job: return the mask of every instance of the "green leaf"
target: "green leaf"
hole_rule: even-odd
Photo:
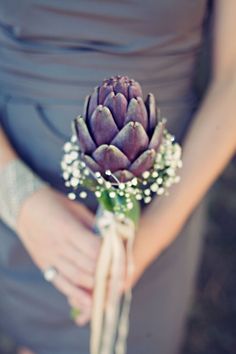
[[[133,204],[133,208],[132,209],[127,211],[127,215],[126,216],[131,219],[134,223],[137,228],[138,224],[140,216],[140,212],[141,208],[140,206],[140,202],[136,200],[137,199],[133,196],[132,195],[131,200]]]
[[[98,198],[99,202],[103,209],[104,208],[106,210],[113,212],[114,210],[113,200],[109,197],[108,191],[103,191],[101,196],[102,197]]]

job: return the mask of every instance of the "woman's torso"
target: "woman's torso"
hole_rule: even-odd
[[[82,109],[84,97],[105,77],[116,74],[125,74],[141,82],[145,96],[150,91],[155,94],[162,112],[168,119],[168,128],[181,140],[198,104],[193,85],[196,60],[201,51],[205,17],[207,13],[207,0],[66,0],[0,0],[0,101],[2,105],[0,118],[11,142],[21,157],[40,175],[63,192],[63,183],[60,173],[60,162],[63,142],[70,136],[70,122]],[[65,354],[88,353],[89,327],[77,329],[68,318],[69,308],[64,297],[46,282],[15,234],[0,221],[0,314],[0,325],[22,344],[32,347],[40,354],[58,353]],[[142,280],[134,290],[133,304],[131,309],[129,347],[129,353],[154,353],[157,347],[161,353],[174,353],[179,343],[184,317],[186,313],[199,253],[203,217],[199,213],[194,216],[178,239],[146,272]],[[90,199],[87,204],[94,208],[94,200]],[[148,298],[148,305],[142,302]]]
[[[60,168],[61,146],[70,135],[71,121],[77,114],[81,113],[85,96],[106,77],[116,74],[124,74],[134,78],[141,83],[145,97],[149,91],[154,93],[163,115],[168,118],[168,127],[178,140],[183,138],[197,105],[197,99],[194,89],[193,79],[195,75],[196,61],[201,50],[204,33],[204,23],[207,13],[207,0],[112,0],[70,0],[66,1],[50,0],[0,0],[0,92],[3,103],[3,124],[12,143],[24,160],[43,177],[61,189]]]

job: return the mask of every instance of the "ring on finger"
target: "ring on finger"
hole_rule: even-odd
[[[57,274],[58,274],[58,270],[55,267],[51,266],[47,268],[43,271],[43,273],[44,279],[49,282],[52,282]]]

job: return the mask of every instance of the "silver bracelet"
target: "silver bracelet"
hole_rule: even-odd
[[[16,229],[17,218],[22,204],[25,199],[33,193],[42,187],[47,184],[40,178],[22,161],[18,159],[10,161],[4,168],[0,170],[0,217],[4,223],[14,230]]]

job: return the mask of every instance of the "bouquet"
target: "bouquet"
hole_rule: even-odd
[[[86,96],[83,113],[73,120],[73,133],[70,141],[66,142],[64,146],[64,155],[61,163],[65,185],[69,188],[68,195],[69,199],[86,198],[88,193],[94,193],[99,203],[97,215],[97,230],[102,239],[102,245],[96,271],[91,324],[90,354],[123,354],[126,350],[126,340],[128,333],[128,326],[129,310],[131,299],[131,289],[126,290],[124,294],[120,293],[125,278],[132,276],[133,271],[132,250],[139,219],[141,202],[146,204],[150,202],[155,195],[167,194],[170,186],[180,180],[177,171],[181,166],[181,147],[176,143],[174,137],[166,130],[166,119],[162,118],[153,93],[149,93],[145,100],[139,83],[129,77],[117,75],[104,80],[100,86],[94,88],[93,94]]]

